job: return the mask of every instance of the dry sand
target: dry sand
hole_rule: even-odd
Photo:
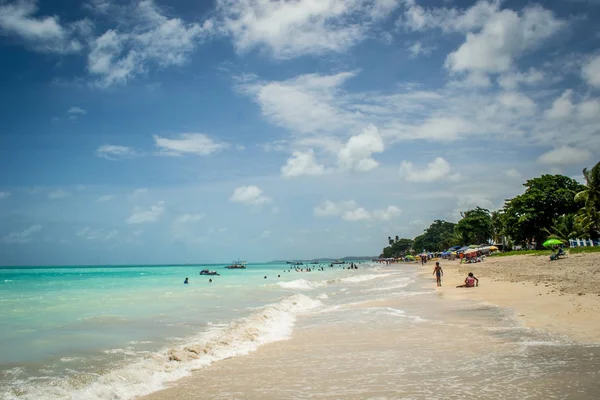
[[[476,300],[514,309],[517,315],[526,326],[542,329],[566,335],[575,340],[590,342],[600,342],[600,253],[573,254],[564,259],[549,261],[549,256],[538,256],[530,255],[486,258],[483,262],[472,264],[461,264],[457,261],[440,260],[444,273],[443,286],[438,289],[440,295],[455,298]],[[455,288],[462,284],[468,272],[473,272],[476,277],[480,279],[480,286],[475,288]],[[435,286],[435,278],[432,274],[435,263],[430,262],[422,267],[424,276],[429,276]]]

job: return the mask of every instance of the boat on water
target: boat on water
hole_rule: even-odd
[[[220,276],[220,274],[216,271],[212,271],[207,269],[203,269],[205,270],[200,271],[199,275],[201,275]]]
[[[244,261],[234,261],[231,265],[224,267],[227,269],[246,269],[246,262]]]
[[[303,263],[299,261],[286,261],[287,264],[299,266],[303,265]]]

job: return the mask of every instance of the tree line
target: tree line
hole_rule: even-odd
[[[534,244],[540,250],[544,241],[551,238],[558,239],[567,244],[568,240],[577,238],[597,240],[600,234],[600,162],[590,169],[584,168],[582,173],[587,184],[583,185],[568,176],[547,174],[526,181],[523,185],[526,189],[521,195],[506,200],[502,209],[492,211],[479,207],[461,212],[461,219],[456,223],[436,219],[421,235],[413,238],[388,237],[388,246],[384,247],[381,257],[387,258],[403,256],[411,252],[420,252],[424,250],[438,252],[457,245],[484,244],[501,244],[510,250],[514,245],[528,246]]]

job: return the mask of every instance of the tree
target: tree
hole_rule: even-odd
[[[491,221],[490,220],[491,233],[491,237],[494,244],[500,244],[500,243],[504,244],[505,228],[504,218],[504,214],[501,210],[499,211],[494,211],[490,213]]]
[[[419,252],[423,250],[432,251],[438,251],[446,249],[454,244],[455,244],[454,235],[454,229],[456,224],[442,220],[435,220],[425,231],[422,235],[417,236],[414,240],[413,248]]]
[[[477,207],[475,209],[466,211],[461,214],[463,218],[458,223],[455,228],[458,234],[462,239],[462,243],[465,244],[473,243],[477,244],[488,243],[492,235],[490,210]]]
[[[557,239],[567,243],[569,239],[573,239],[585,236],[583,231],[582,233],[580,226],[577,222],[575,214],[568,214],[557,217],[554,221],[553,226],[549,229],[543,227],[543,232],[547,234],[546,239]]]
[[[590,236],[597,237],[600,229],[600,161],[590,170],[584,168],[582,172],[587,184],[575,196],[575,201],[579,203],[583,203],[583,207],[579,210],[577,221],[582,229]]]
[[[403,256],[411,249],[413,244],[413,240],[405,238],[399,238],[397,235],[395,240],[390,240],[390,246],[385,247],[383,250],[383,254],[385,258],[397,258]]]
[[[579,209],[574,199],[575,194],[584,190],[584,186],[569,177],[558,175],[542,175],[541,177],[530,179],[523,185],[527,188],[524,193],[506,201],[504,208],[506,233],[516,242],[524,244],[534,241],[538,248],[542,248],[544,228],[550,230],[555,219],[561,215],[574,213]]]

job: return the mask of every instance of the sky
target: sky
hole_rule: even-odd
[[[600,160],[600,0],[527,1],[333,0],[217,0],[69,1],[0,0],[0,265],[171,264],[378,255],[390,236],[415,237],[436,218],[456,222],[462,211],[479,206],[493,210],[501,208],[506,199],[522,193],[525,180],[547,173],[559,173],[581,180],[581,171]]]

